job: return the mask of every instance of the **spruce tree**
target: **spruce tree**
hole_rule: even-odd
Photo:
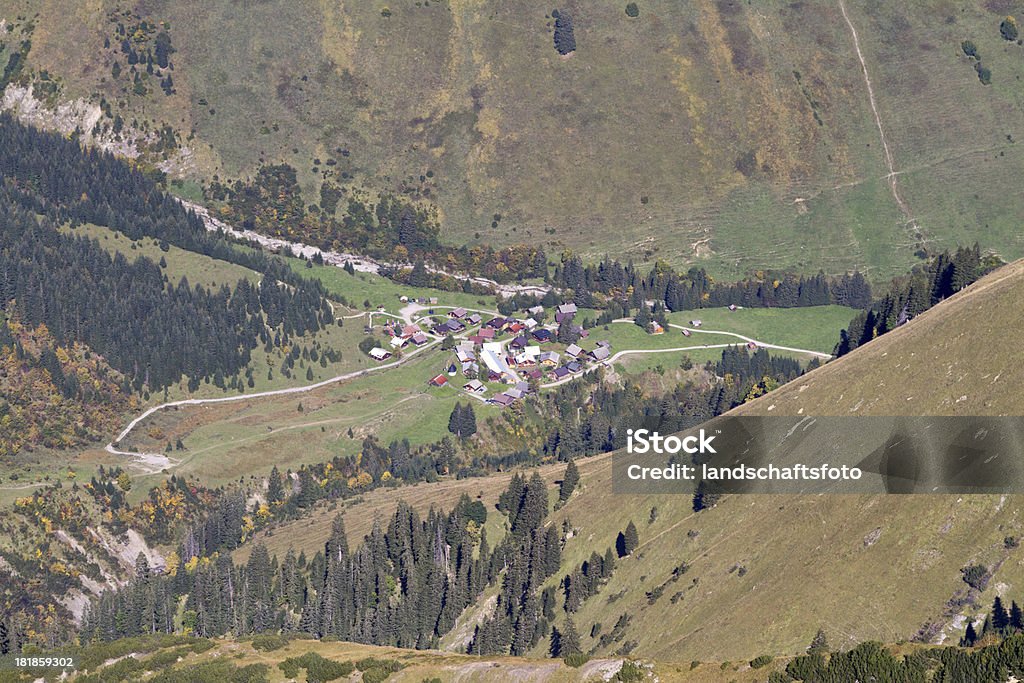
[[[560,649],[559,656],[564,657],[575,654],[582,654],[580,638],[573,620],[571,616],[567,616],[565,624],[560,639]]]
[[[460,418],[460,434],[463,438],[467,438],[477,433],[477,426],[475,412],[471,403],[467,403],[463,409]]]
[[[573,460],[570,460],[567,466],[559,488],[559,500],[563,502],[567,501],[575,490],[579,480],[579,472]]]

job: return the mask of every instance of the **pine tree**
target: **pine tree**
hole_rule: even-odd
[[[567,501],[575,490],[579,480],[579,472],[573,460],[570,460],[567,466],[559,488],[559,500],[563,502]]]
[[[634,523],[630,521],[625,530],[618,535],[617,542],[617,547],[620,557],[630,556],[639,545],[638,531]]]
[[[457,401],[449,417],[448,431],[453,434],[460,437],[462,436],[463,416],[462,404]]]
[[[477,433],[477,426],[475,412],[471,404],[467,403],[463,409],[460,419],[460,435],[464,438],[470,437]]]
[[[564,657],[575,654],[582,654],[580,638],[573,620],[571,616],[567,616],[564,628],[560,635],[560,641],[559,656]]]
[[[1006,610],[1000,597],[998,595],[994,600],[991,613],[992,617],[992,626],[998,633],[1003,634],[1006,630],[1010,623],[1010,617]]]

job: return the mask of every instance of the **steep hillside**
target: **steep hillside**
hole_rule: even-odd
[[[554,518],[570,520],[577,532],[563,555],[562,576],[581,564],[594,549],[601,553],[632,520],[638,526],[640,546],[633,556],[620,560],[610,581],[574,615],[578,630],[586,635],[599,622],[606,634],[623,613],[631,617],[615,642],[596,647],[598,652],[615,651],[627,643],[634,654],[663,659],[732,659],[803,651],[820,626],[833,644],[844,647],[868,639],[892,642],[920,637],[929,642],[958,641],[969,617],[980,616],[998,593],[1008,600],[1024,598],[1024,559],[1009,538],[1024,533],[1024,501],[1018,496],[725,496],[716,507],[695,514],[690,496],[611,496],[611,462],[604,468],[581,468],[583,489]],[[890,334],[737,410],[741,414],[887,415],[1014,414],[1022,410],[1015,338],[1023,323],[1018,303],[1024,290],[1024,263],[1018,262],[1001,269]],[[959,570],[971,564],[985,565],[994,575],[983,593],[967,586]],[[597,646],[597,639],[584,637],[585,646]]]
[[[1024,120],[1017,83],[1024,72],[1020,46],[1000,35],[1002,18],[1024,9],[1018,2],[869,3],[642,0],[627,14],[626,4],[568,1],[556,9],[573,34],[556,45],[554,8],[518,1],[484,5],[462,1],[324,2],[317,0],[207,3],[13,0],[0,10],[3,105],[42,125],[73,131],[190,180],[251,177],[262,164],[287,163],[297,168],[307,203],[336,202],[339,190],[397,191],[440,207],[444,238],[452,244],[536,243],[552,254],[564,245],[593,258],[610,252],[638,261],[704,262],[717,273],[744,273],[757,267],[839,271],[856,266],[884,275],[904,271],[919,247],[981,242],[1009,258],[1022,255],[1014,219],[1024,208],[1008,181],[1024,172],[1024,157],[1015,143]]]

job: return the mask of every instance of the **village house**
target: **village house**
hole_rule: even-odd
[[[492,404],[501,407],[507,407],[513,404],[515,400],[514,398],[506,393],[500,393],[492,397],[489,401]]]
[[[523,336],[518,336],[509,343],[510,349],[523,349],[528,345],[528,341],[527,337]]]
[[[577,306],[573,303],[569,302],[570,303],[563,303],[557,307],[557,312],[563,314],[574,315],[578,310]]]
[[[540,364],[549,367],[556,367],[560,360],[560,354],[553,351],[545,351],[540,354],[539,359]]]
[[[410,339],[413,344],[417,346],[423,346],[429,342],[429,337],[421,331],[417,331]]]
[[[398,349],[404,347],[409,340],[405,338],[400,336],[393,336],[389,342],[390,346],[394,349]]]
[[[514,378],[514,373],[508,365],[500,342],[491,342],[483,345],[481,359],[484,363],[492,375],[499,381]]]
[[[527,312],[533,316],[538,316],[543,315],[544,311],[544,307],[541,305],[530,307]]]
[[[577,373],[582,371],[583,367],[581,363],[577,361],[570,361],[565,367],[572,373]]]
[[[558,380],[564,379],[570,375],[570,371],[565,367],[560,367],[555,370],[553,374],[555,379]]]
[[[551,342],[554,338],[554,333],[550,330],[544,328],[533,331],[532,335],[535,340],[541,343]]]
[[[478,336],[486,340],[494,340],[496,336],[495,330],[488,328],[483,328],[478,331]]]
[[[486,387],[480,380],[474,379],[465,384],[463,387],[465,390],[471,393],[481,394],[486,392]]]
[[[535,319],[531,317],[532,318],[528,318],[522,323],[524,328],[527,330],[532,330],[537,327],[539,323]]]
[[[464,318],[467,314],[466,308],[458,307],[448,313],[448,317],[454,319],[460,319]]]
[[[578,358],[586,352],[579,346],[574,343],[569,345],[566,349],[566,354],[573,358]]]
[[[605,346],[598,346],[590,354],[593,360],[597,362],[601,362],[607,360],[610,355],[610,350]]]
[[[466,320],[467,324],[472,326],[479,325],[482,321],[482,317],[476,313],[471,314]]]
[[[413,336],[420,331],[419,327],[415,325],[410,324],[403,327],[401,331],[401,336],[408,338]]]
[[[447,378],[443,374],[439,374],[431,379],[428,383],[429,385],[438,387],[445,386],[448,382]]]
[[[369,350],[369,356],[375,360],[382,361],[390,358],[392,354],[386,350],[379,347],[375,347]]]
[[[468,339],[476,346],[483,346],[481,345],[489,340],[481,335],[471,335]]]

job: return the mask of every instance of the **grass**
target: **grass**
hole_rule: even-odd
[[[397,314],[405,305],[398,299],[403,295],[412,299],[437,297],[439,306],[464,307],[485,310],[494,310],[496,305],[494,297],[406,286],[379,275],[361,272],[351,275],[342,268],[335,266],[314,266],[308,269],[302,259],[289,259],[288,261],[292,268],[304,276],[320,280],[331,295],[344,298],[355,308],[362,309],[365,301],[369,301],[371,310],[375,310],[379,306],[384,306],[386,311]]]
[[[840,330],[845,328],[857,313],[855,309],[839,306],[820,306],[800,308],[746,308],[730,311],[726,308],[705,309],[694,311],[685,311],[669,314],[671,323],[688,326],[690,320],[699,319],[703,322],[703,329],[730,331],[768,343],[829,353],[838,341]],[[702,340],[706,335],[695,335],[689,339]]]
[[[158,240],[149,238],[133,241],[121,232],[106,227],[89,224],[85,224],[73,230],[67,228],[63,231],[97,240],[102,247],[111,253],[120,253],[130,260],[145,256],[157,264],[163,259],[167,264],[163,270],[173,284],[177,285],[182,277],[187,277],[192,286],[199,285],[209,289],[216,289],[223,285],[234,287],[242,278],[256,284],[261,277],[260,273],[244,267],[190,251],[171,245],[166,253],[160,249]]]
[[[915,238],[884,177],[888,170],[850,30],[835,4],[806,7],[777,2],[759,8],[710,0],[692,3],[651,0],[631,19],[616,2],[572,7],[578,51],[559,57],[552,46],[550,10],[516,0],[497,7],[397,0],[386,17],[373,3],[268,2],[244,11],[228,0],[162,6],[156,19],[169,21],[175,50],[175,95],[130,96],[109,78],[113,56],[99,47],[111,29],[103,11],[115,7],[113,0],[101,0],[84,9],[74,3],[16,0],[3,11],[7,19],[38,14],[28,65],[60,79],[63,99],[99,94],[124,104],[124,120],[174,125],[192,153],[179,194],[195,198],[198,179],[249,177],[263,161],[295,165],[308,203],[317,203],[324,172],[353,190],[404,190],[439,206],[444,239],[453,245],[538,242],[552,255],[566,247],[593,260],[609,253],[625,261],[704,265],[721,278],[765,268],[839,272],[858,266],[880,282],[914,264]],[[1015,142],[1024,119],[1021,48],[1000,38],[997,24],[1010,8],[992,3],[946,8],[919,1],[848,10],[858,33],[905,202],[930,246],[979,241],[1010,259],[1024,253],[1015,222],[1024,205],[1011,180],[1024,173],[1024,156]],[[974,41],[993,77],[985,87],[958,46],[966,37]]]
[[[438,372],[448,354],[431,347],[403,366],[306,393],[267,397],[234,403],[183,408],[159,412],[132,434],[131,447],[162,450],[164,443],[182,438],[187,450],[173,454],[183,460],[177,471],[197,476],[212,486],[253,474],[263,474],[275,465],[284,470],[304,463],[323,462],[339,454],[355,455],[365,437],[372,434],[384,443],[407,437],[413,446],[436,441],[447,434],[447,419],[455,403],[466,398],[451,390],[429,388],[425,382]],[[488,406],[474,404],[479,420],[498,411]],[[369,367],[372,361],[365,359],[362,366]]]

